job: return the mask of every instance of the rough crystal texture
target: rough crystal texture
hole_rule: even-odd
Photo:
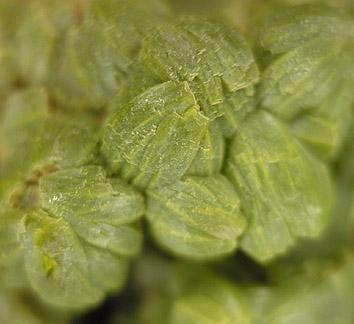
[[[328,172],[325,166],[309,154],[299,142],[291,136],[283,124],[266,112],[260,111],[249,118],[241,127],[231,144],[226,169],[226,173],[229,179],[234,185],[241,198],[242,208],[249,221],[249,226],[242,238],[241,247],[248,253],[255,258],[262,261],[268,260],[285,251],[300,237],[310,237],[317,236],[325,226],[330,205],[331,195],[331,190]]]
[[[173,80],[188,81],[199,103],[208,118],[213,119],[224,114],[221,104],[224,100],[224,91],[234,92],[247,87],[257,82],[259,73],[251,51],[243,37],[235,30],[225,25],[198,18],[184,18],[177,24],[165,24],[154,31],[145,40],[140,55],[140,59],[144,67],[156,79],[162,81]]]
[[[342,84],[344,84],[342,76],[343,74],[350,78],[352,77],[351,68],[352,64],[351,53],[345,50],[345,43],[341,42],[334,43],[328,39],[316,39],[310,41],[301,47],[296,48],[277,59],[265,69],[260,89],[261,104],[271,111],[286,119],[291,119],[301,112],[318,106],[337,88]]]
[[[142,238],[139,229],[132,224],[141,217],[144,212],[143,198],[131,188],[118,179],[107,179],[102,168],[95,166],[89,166],[80,168],[61,170],[42,177],[39,182],[39,203],[40,209],[26,217],[26,230],[24,236],[24,244],[26,268],[32,286],[39,294],[43,298],[56,305],[68,308],[74,307],[78,308],[87,307],[98,302],[103,296],[105,292],[120,289],[126,280],[129,259],[136,255],[140,250]]]
[[[136,254],[139,250],[141,239],[139,231],[129,224],[140,218],[144,212],[144,205],[143,198],[131,188],[119,180],[108,180],[102,168],[94,166],[82,167],[84,168],[70,169],[56,172],[42,178],[39,183],[40,205],[55,217],[63,218],[72,225],[78,235],[85,241],[96,246],[110,251],[119,255],[130,256]]]
[[[0,196],[5,195],[9,196],[27,181],[33,182],[50,169],[80,166],[94,162],[96,158],[98,139],[97,126],[89,119],[83,118],[79,120],[74,120],[58,115],[51,115],[48,106],[48,99],[46,93],[39,87],[28,88],[28,89],[16,92],[7,100],[2,120],[0,124],[0,150],[3,154],[3,162],[0,156]]]
[[[333,42],[345,38],[352,38],[354,25],[351,17],[343,12],[324,6],[312,5],[304,5],[300,6],[290,6],[283,10],[279,10],[274,14],[268,16],[264,24],[260,41],[263,47],[270,50],[274,54],[284,53],[301,46],[314,39],[322,39],[326,38]]]
[[[178,179],[185,174],[195,157],[199,149],[201,141],[209,124],[208,119],[201,114],[195,99],[186,82],[174,82],[170,81],[151,88],[136,97],[128,104],[117,110],[108,123],[105,128],[102,145],[102,151],[106,159],[114,171],[120,171],[122,176],[141,188],[159,185]]]
[[[184,180],[178,181],[169,186],[148,190],[147,213],[147,218],[150,224],[153,235],[165,248],[179,255],[202,259],[212,258],[233,252],[237,245],[237,239],[244,230],[246,225],[245,219],[240,209],[240,201],[232,186],[225,177],[218,175],[207,177],[188,177]]]
[[[271,63],[267,65],[262,77],[259,94],[261,105],[286,120],[294,123],[293,128],[295,134],[308,145],[321,157],[327,160],[333,160],[339,151],[347,131],[351,106],[354,101],[354,96],[352,90],[354,83],[353,63],[354,45],[354,22],[350,16],[331,9],[314,6],[298,6],[284,11],[273,16],[266,22],[261,34],[261,43],[265,49],[273,54]]]
[[[87,109],[100,110],[114,94],[121,80],[131,65],[144,36],[150,31],[152,27],[165,19],[169,14],[169,10],[163,2],[155,0],[147,6],[145,1],[139,0],[126,1],[122,0],[114,1],[110,0],[98,1],[94,0],[89,4],[86,18],[81,26],[71,28],[66,39],[61,45],[62,56],[56,58],[53,65],[53,73],[56,77],[50,78],[50,92],[61,105],[70,109]]]
[[[88,261],[79,239],[69,225],[62,219],[57,219],[50,217],[47,213],[39,211],[27,217],[26,222],[26,232],[24,235],[24,241],[26,270],[30,281],[34,290],[45,300],[60,306],[71,308],[78,308],[95,304],[103,298],[102,292],[93,286],[89,281]]]

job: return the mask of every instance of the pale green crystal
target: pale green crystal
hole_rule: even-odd
[[[351,17],[339,11],[318,6],[297,6],[283,11],[270,17],[263,26],[260,38],[261,43],[266,51],[270,51],[273,55],[263,74],[259,91],[260,102],[262,106],[286,120],[293,122],[293,132],[321,157],[327,160],[333,160],[340,149],[348,128],[348,123],[350,108],[354,101],[353,91],[354,81],[353,65],[354,43],[354,22]]]
[[[64,43],[61,57],[57,57],[53,65],[54,78],[50,78],[50,92],[60,104],[71,109],[85,109],[100,110],[114,94],[133,60],[142,41],[143,36],[149,32],[153,26],[164,20],[169,15],[169,11],[163,1],[155,0],[147,6],[145,1],[139,0],[126,1],[122,0],[115,1],[109,0],[94,0],[89,4],[86,17],[82,25],[71,29]]]
[[[318,108],[301,115],[292,122],[290,126],[292,133],[296,136],[320,157],[326,160],[334,160],[338,155],[342,147],[351,125],[351,105],[354,100],[354,93],[352,89],[354,82],[343,81],[325,100]]]
[[[241,206],[249,222],[249,226],[242,238],[241,247],[249,254],[258,260],[266,261],[281,253],[283,253],[301,237],[317,237],[326,225],[331,198],[331,188],[328,172],[325,166],[309,154],[299,142],[291,136],[284,125],[268,113],[260,111],[249,118],[241,127],[231,144],[226,169],[226,173],[230,181],[234,184],[241,199]]]
[[[119,181],[107,179],[102,168],[93,166],[63,170],[51,174],[40,179],[39,184],[40,206],[49,212],[55,217],[60,217],[70,223],[76,232],[84,241],[122,256],[133,256],[139,251],[141,240],[140,232],[129,224],[140,218],[144,212],[143,198],[130,187]]]
[[[67,308],[78,308],[93,305],[100,301],[103,297],[103,293],[89,282],[88,261],[80,241],[68,223],[61,219],[52,218],[45,211],[40,211],[30,215],[26,219],[26,231],[24,235],[24,244],[26,268],[27,274],[33,288],[45,301]]]
[[[167,82],[150,88],[135,98],[127,104],[120,107],[107,123],[103,136],[102,145],[102,153],[113,171],[120,171],[122,176],[137,186],[143,188],[173,181],[181,177],[187,172],[199,149],[201,141],[209,124],[209,120],[201,114],[192,92],[186,82]]]
[[[261,104],[271,111],[286,119],[290,119],[302,112],[318,106],[338,87],[342,81],[342,75],[348,73],[351,69],[351,52],[345,48],[345,43],[341,42],[334,43],[329,39],[313,39],[302,46],[294,49],[279,58],[266,68],[263,75],[260,90]]]
[[[165,24],[153,31],[149,37],[145,38],[139,58],[146,70],[155,78],[160,81],[177,80],[189,82],[198,102],[207,116],[211,119],[224,115],[221,103],[224,101],[224,88],[231,93],[253,85],[258,79],[258,69],[255,63],[253,55],[246,42],[238,32],[226,25],[216,23],[200,18],[186,18],[175,24]]]
[[[84,247],[86,255],[88,260],[89,266],[90,279],[93,284],[97,287],[107,292],[116,292],[121,289],[122,289],[126,282],[128,276],[129,264],[129,260],[125,258],[121,258],[106,249],[102,249],[85,243]]]
[[[95,161],[98,150],[98,136],[97,127],[88,117],[77,120],[50,113],[47,96],[43,89],[38,87],[34,87],[21,91],[15,92],[6,102],[4,114],[0,126],[0,150],[4,154],[3,161],[0,161],[0,195],[10,195],[29,180],[36,181],[39,176],[54,168],[61,168],[81,166]]]
[[[132,224],[141,217],[144,212],[143,198],[131,188],[120,180],[107,178],[102,168],[97,166],[88,166],[79,168],[60,170],[42,177],[39,180],[37,209],[26,217],[24,240],[25,264],[31,286],[46,302],[65,308],[84,308],[95,304],[101,300],[106,292],[116,291],[121,289],[126,280],[129,260],[139,252],[142,239],[139,229]]]
[[[344,39],[352,39],[354,26],[352,18],[348,15],[342,12],[325,6],[307,5],[300,6],[286,7],[284,10],[275,10],[275,13],[271,15],[266,19],[260,38],[260,42],[264,48],[270,50],[273,54],[285,53],[291,50],[305,45],[312,40],[317,39],[324,40],[326,37],[329,42],[335,43]]]
[[[225,177],[218,175],[206,177],[188,177],[184,180],[178,181],[169,186],[148,190],[147,211],[147,217],[154,237],[163,246],[174,253],[182,256],[200,259],[214,258],[234,251],[237,245],[237,239],[244,230],[246,225],[245,219],[240,209],[240,201],[232,186]]]

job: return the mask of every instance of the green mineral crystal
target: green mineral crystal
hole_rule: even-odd
[[[353,100],[353,93],[352,89],[354,84],[353,63],[352,57],[354,53],[354,22],[350,16],[331,9],[311,6],[304,6],[284,10],[280,15],[269,19],[260,35],[260,41],[265,50],[270,52],[274,57],[272,61],[265,69],[260,87],[260,97],[261,105],[287,120],[295,120],[292,126],[295,135],[314,148],[323,157],[331,160],[338,152],[348,129],[348,120],[350,120],[350,111]]]
[[[155,79],[163,81],[172,80],[188,81],[194,93],[206,116],[212,119],[225,114],[223,110],[224,91],[233,92],[243,89],[258,81],[258,69],[255,63],[252,53],[243,37],[233,29],[225,25],[199,19],[188,18],[182,20],[176,24],[167,24],[162,26],[145,39],[140,56],[143,66]]]
[[[55,304],[66,307],[86,307],[98,302],[103,296],[103,292],[120,289],[125,281],[128,268],[128,261],[139,252],[141,241],[141,235],[139,229],[132,225],[144,212],[143,198],[131,188],[118,179],[107,179],[102,168],[95,166],[88,166],[80,168],[61,170],[42,177],[39,181],[38,196],[39,194],[38,211],[28,214],[25,218],[24,250],[26,270],[32,287],[44,298]],[[70,273],[73,277],[65,275]],[[52,295],[47,295],[49,290]]]
[[[40,211],[29,215],[25,218],[25,224],[26,232],[23,239],[25,252],[26,272],[34,290],[38,292],[44,300],[48,300],[60,306],[73,307],[80,307],[94,304],[98,302],[103,296],[101,291],[90,283],[88,263],[84,250],[79,239],[69,224],[62,219],[56,219],[50,216],[45,211]]]
[[[157,0],[150,1],[152,5],[146,5],[146,1],[138,0],[127,1],[123,0],[116,1],[108,0],[103,1],[95,0],[89,3],[87,11],[87,19],[79,26],[73,26],[68,32],[67,38],[63,40],[63,48],[61,57],[56,57],[53,66],[55,76],[50,77],[50,90],[56,100],[65,107],[72,109],[102,109],[116,90],[136,55],[137,49],[141,44],[143,36],[147,34],[154,25],[168,17],[169,13],[168,7],[164,3]]]
[[[354,322],[354,252],[354,6],[350,0],[0,0],[0,322],[6,324],[67,324],[71,321],[135,324],[350,324]]]
[[[289,133],[285,126],[275,118],[266,112],[261,111],[251,116],[241,127],[231,144],[226,169],[226,173],[241,197],[241,204],[250,224],[242,239],[241,247],[248,253],[259,260],[267,260],[284,251],[295,242],[297,238],[317,236],[325,226],[330,206],[331,192],[331,186],[328,172],[325,166],[308,153],[302,145],[293,137]]]
[[[220,175],[205,177],[188,177],[183,181],[179,181],[169,186],[148,190],[147,209],[146,215],[152,229],[153,235],[168,249],[175,253],[196,258],[210,258],[232,252],[237,247],[237,239],[244,230],[246,223],[245,218],[240,209],[240,200],[229,181]]]
[[[104,131],[102,143],[102,153],[113,170],[121,172],[123,178],[131,181],[134,185],[143,188],[149,185],[153,186],[158,184],[172,182],[178,179],[186,173],[193,162],[209,125],[209,120],[202,114],[193,94],[189,87],[187,82],[177,82],[170,81],[150,88],[119,109],[112,117],[107,124]]]

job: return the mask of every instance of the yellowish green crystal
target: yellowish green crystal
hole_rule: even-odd
[[[253,115],[244,123],[231,143],[226,169],[226,174],[235,187],[241,198],[241,205],[249,222],[248,228],[242,238],[241,246],[245,251],[258,260],[263,261],[269,260],[278,254],[283,253],[301,237],[316,237],[326,225],[331,199],[331,187],[329,175],[325,165],[309,154],[301,144],[290,134],[285,125],[268,113],[262,111]]]

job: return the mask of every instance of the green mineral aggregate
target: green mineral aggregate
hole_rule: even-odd
[[[176,80],[189,82],[199,104],[208,118],[214,119],[225,114],[220,104],[224,102],[224,91],[235,92],[250,86],[258,81],[259,73],[252,52],[244,38],[234,29],[226,25],[206,20],[186,17],[176,24],[167,24],[160,27],[144,40],[140,56],[143,67],[156,79],[161,81]]]
[[[84,251],[89,257],[87,258],[90,271],[90,280],[101,289],[110,291],[121,288],[126,278],[129,260],[138,254],[141,246],[142,240],[140,230],[133,224],[144,214],[144,201],[142,196],[119,179],[108,179],[103,169],[97,166],[88,166],[74,169],[67,169],[55,172],[40,179],[39,184],[39,205],[55,219],[65,221],[79,239]]]
[[[149,33],[152,27],[169,16],[169,8],[161,1],[155,0],[147,6],[145,1],[140,0],[126,1],[122,0],[116,1],[102,1],[94,0],[89,3],[84,20],[81,25],[72,27],[63,43],[62,55],[53,61],[53,71],[56,77],[49,79],[49,90],[54,99],[60,104],[70,110],[76,109],[87,110],[102,110],[104,106],[115,93],[126,72],[131,65],[144,36]]]
[[[348,129],[348,123],[351,107],[354,101],[352,89],[354,84],[353,63],[352,57],[354,52],[354,24],[351,16],[329,8],[306,5],[283,9],[280,14],[272,16],[264,23],[260,37],[260,42],[265,51],[269,51],[273,57],[270,63],[265,67],[259,89],[259,101],[262,106],[286,120],[292,120],[294,134],[312,148],[317,155],[326,160],[333,160],[340,149]]]
[[[324,228],[327,222],[329,210],[331,206],[331,185],[329,175],[325,165],[309,154],[303,146],[290,134],[285,125],[266,112],[260,111],[253,115],[244,122],[231,143],[227,159],[226,174],[235,187],[241,199],[241,206],[250,224],[242,238],[241,247],[250,255],[260,261],[266,261],[279,254],[283,253],[301,237],[316,237]]]
[[[188,177],[169,186],[148,190],[147,209],[146,215],[154,237],[167,249],[178,255],[199,259],[215,258],[233,252],[237,245],[237,239],[243,232],[246,226],[246,220],[240,208],[240,201],[230,182],[223,176],[216,175],[207,177]]]
[[[202,114],[193,94],[190,89],[187,82],[177,82],[169,81],[150,88],[119,109],[113,115],[105,126],[102,142],[102,153],[114,173],[120,171],[121,176],[139,188],[144,188],[148,186],[156,186],[171,182],[183,176],[188,170],[199,150],[200,144],[209,124],[209,120]]]
[[[354,144],[354,7],[351,0],[72,0],[0,0],[0,323],[63,324],[102,305],[103,318],[113,316],[112,323],[143,324],[227,323],[258,324],[349,324],[353,323]]]
[[[88,261],[83,247],[79,239],[69,224],[62,219],[57,219],[50,216],[44,211],[38,211],[27,216],[25,222],[26,231],[23,235],[23,241],[25,253],[26,272],[31,283],[32,288],[45,300],[62,307],[73,308],[86,307],[97,303],[103,299],[103,293],[90,282],[89,278]]]
[[[75,222],[75,218],[83,218],[77,223],[82,223],[86,221],[99,222],[114,226],[118,226],[133,222],[140,218],[144,212],[144,201],[142,196],[120,180],[112,179],[107,178],[103,168],[96,166],[88,166],[79,168],[61,170],[50,174],[41,178],[39,184],[40,205],[55,216],[66,219],[67,221],[71,220]]]

